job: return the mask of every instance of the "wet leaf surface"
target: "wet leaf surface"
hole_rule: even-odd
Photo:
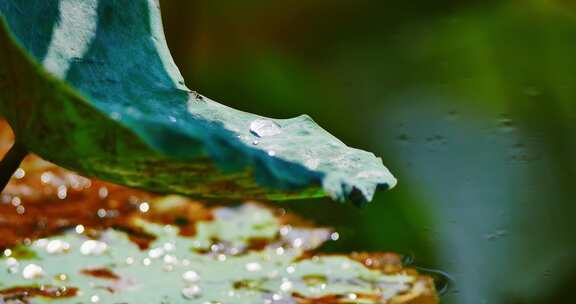
[[[403,266],[399,255],[388,253],[321,254],[318,247],[334,238],[334,231],[326,227],[317,227],[293,214],[256,203],[246,203],[238,205],[207,205],[177,196],[159,196],[87,178],[55,166],[34,156],[29,156],[14,176],[3,195],[0,205],[0,246],[4,251],[0,263],[0,303],[103,303],[414,303],[438,303],[432,279]],[[3,123],[0,134],[0,146],[4,153],[12,137]]]
[[[305,115],[290,119],[271,119],[229,108],[188,89],[170,55],[165,41],[157,2],[153,0],[140,0],[125,2],[106,0],[62,0],[58,1],[27,0],[0,2],[1,29],[0,34],[0,84],[7,87],[0,95],[0,111],[16,130],[19,139],[28,149],[57,164],[84,174],[117,183],[159,192],[183,194],[199,198],[240,200],[249,198],[278,200],[328,195],[339,202],[349,200],[361,204],[371,200],[376,190],[392,188],[397,182],[380,160],[371,153],[349,147],[320,127],[309,117]]]

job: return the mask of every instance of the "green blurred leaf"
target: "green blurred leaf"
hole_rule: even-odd
[[[306,115],[290,119],[271,119],[235,110],[217,103],[188,89],[171,57],[165,41],[157,2],[152,0],[121,2],[109,0],[89,1],[66,0],[56,1],[25,0],[0,2],[2,25],[0,33],[0,110],[13,127],[18,138],[28,149],[53,162],[82,173],[130,186],[161,192],[173,192],[201,198],[220,198],[233,199],[262,198],[275,200],[319,196],[326,194],[339,201],[351,200],[360,204],[371,200],[377,188],[391,188],[397,181],[373,154],[348,147],[317,125]]]

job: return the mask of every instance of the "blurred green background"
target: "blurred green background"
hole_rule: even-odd
[[[576,287],[576,185],[576,59],[576,2],[568,0],[537,0],[493,1],[449,0],[425,1],[341,0],[271,1],[255,0],[187,1],[161,0],[168,42],[189,87],[235,108],[282,119],[305,113],[348,144],[375,152],[399,179],[398,188],[381,194],[364,210],[327,201],[288,202],[283,205],[323,224],[336,225],[343,238],[326,249],[335,251],[364,250],[399,252],[414,257],[416,265],[446,272],[455,282],[444,296],[442,303],[572,303],[572,287]]]

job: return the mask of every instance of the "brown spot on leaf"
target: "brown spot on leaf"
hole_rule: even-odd
[[[102,279],[111,280],[116,280],[120,279],[120,277],[112,271],[110,269],[104,268],[96,268],[94,269],[86,269],[81,271],[82,275],[90,276]]]

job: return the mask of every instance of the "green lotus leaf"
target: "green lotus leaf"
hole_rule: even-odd
[[[1,0],[0,8],[0,112],[12,126],[20,146],[66,168],[116,183],[166,193],[177,193],[204,199],[263,199],[280,200],[328,195],[338,201],[350,200],[360,204],[370,201],[378,188],[392,188],[396,181],[379,159],[370,153],[349,147],[318,126],[311,118],[305,115],[290,119],[271,119],[229,108],[188,89],[171,57],[164,37],[158,3],[153,0]]]
[[[190,238],[180,236],[178,226],[156,224],[140,219],[137,224],[156,238],[147,250],[142,250],[132,242],[126,232],[110,229],[103,230],[96,239],[72,229],[61,235],[36,240],[27,245],[26,250],[34,253],[35,259],[22,259],[15,255],[15,251],[8,251],[0,264],[0,302],[5,303],[75,303],[251,303],[386,303],[393,298],[395,303],[436,303],[433,296],[424,297],[425,292],[430,292],[430,281],[412,273],[401,271],[390,275],[369,267],[345,255],[307,257],[303,254],[330,239],[331,230],[324,228],[301,228],[282,226],[270,210],[259,205],[245,204],[238,207],[222,207],[214,209],[214,220],[197,223],[197,234]],[[268,244],[259,250],[245,251],[250,239],[265,239]],[[153,202],[154,206],[165,204],[165,200],[181,203],[186,201],[175,197],[169,197]],[[407,296],[426,298],[428,302],[399,301]],[[330,297],[332,301],[312,300]],[[219,244],[212,243],[216,236]]]

